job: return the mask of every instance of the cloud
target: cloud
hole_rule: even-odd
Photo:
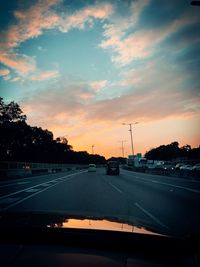
[[[111,14],[112,10],[112,4],[102,4],[85,7],[78,11],[73,14],[63,13],[59,12],[55,9],[61,1],[59,0],[40,0],[27,9],[20,9],[15,11],[14,15],[16,19],[16,23],[8,27],[8,29],[1,32],[0,51],[1,51],[0,62],[7,66],[14,69],[20,74],[24,75],[32,71],[37,71],[36,63],[33,57],[23,55],[16,53],[16,49],[23,42],[30,39],[35,38],[42,34],[44,30],[57,28],[61,31],[66,32],[72,28],[77,28],[82,29],[87,21],[90,25],[93,19],[105,19]],[[41,51],[45,51],[41,47],[37,47]]]
[[[59,76],[59,72],[56,70],[47,70],[45,71],[40,71],[37,73],[31,76],[30,77],[31,80],[37,81],[41,81],[50,79],[57,78]]]
[[[92,88],[97,92],[98,92],[108,84],[108,81],[106,80],[98,80],[96,81],[92,81],[89,83]]]
[[[13,82],[16,82],[21,80],[21,78],[20,77],[16,77],[11,80],[9,81]]]
[[[137,26],[137,21],[139,17],[142,10],[149,1],[145,1],[136,11],[135,17],[131,18],[125,18],[122,24],[122,20],[117,20],[113,23],[105,25],[104,39],[99,46],[104,49],[110,49],[111,53],[111,58],[114,63],[118,66],[123,66],[131,63],[133,60],[144,59],[152,55],[156,46],[169,36],[185,27],[194,23],[199,20],[198,14],[192,17],[187,14],[183,14],[183,16],[173,20],[166,24],[161,27],[157,27],[149,29],[142,28],[138,29]],[[133,13],[134,15],[134,8]]]
[[[167,87],[162,93],[158,90],[153,92],[148,91],[134,94],[134,93],[116,98],[101,101],[92,105],[88,110],[87,119],[97,121],[111,121],[138,120],[143,122],[147,121],[151,121],[162,120],[169,117],[180,117],[195,116],[199,110],[199,107],[197,107],[197,100],[194,95],[189,101],[182,93],[177,91],[168,93]],[[176,100],[179,99],[179,102]]]
[[[41,112],[43,119],[45,114],[49,115],[51,120],[55,117],[60,113],[75,116],[76,114],[80,114],[88,104],[91,103],[91,100],[95,101],[95,97],[98,92],[97,88],[97,84],[102,82],[103,85],[107,82],[103,81],[93,81],[87,80],[89,81],[77,80],[68,80],[70,79],[60,77],[59,79],[51,83],[51,86],[49,86],[40,91],[39,95],[33,94],[26,97],[21,103],[29,106],[29,110],[36,110],[36,113]],[[91,83],[97,83],[96,85],[91,86]],[[99,84],[98,87],[99,90]]]
[[[82,10],[76,12],[72,15],[68,15],[64,14],[63,19],[62,17],[59,21],[59,29],[64,32],[66,32],[70,30],[72,28],[76,28],[83,29],[86,22],[92,23],[92,19],[101,19],[101,20],[109,17],[109,16],[112,12],[112,5],[103,3],[103,4],[96,5],[83,8]]]
[[[0,76],[5,76],[9,74],[10,72],[10,70],[5,68],[4,69],[0,69]]]
[[[35,70],[36,66],[35,58],[24,55],[15,53],[3,52],[1,53],[0,54],[0,62],[9,67],[16,70],[16,72],[22,75],[24,75],[29,72]]]
[[[42,29],[49,29],[55,26],[59,17],[55,13],[51,11],[51,7],[60,2],[61,1],[55,0],[45,0],[43,1],[39,0],[36,4],[27,9],[23,9],[15,11],[14,15],[16,19],[16,23],[14,25],[10,25],[7,30],[1,32],[2,37],[0,43],[0,52],[1,50],[0,58],[0,62],[9,67],[15,70],[18,74],[25,75],[30,72],[36,70],[36,63],[34,58],[26,55],[18,54],[15,49],[23,42],[29,39],[34,38],[42,34]]]
[[[0,77],[2,77],[5,81],[10,79],[11,78],[10,74],[10,70],[5,68],[1,68],[0,71]]]
[[[42,52],[46,52],[47,50],[44,48],[40,46],[38,46],[37,49]]]
[[[123,73],[124,79],[119,82],[124,82],[124,86],[129,86],[130,90],[125,94],[119,97],[114,97],[111,99],[97,100],[96,96],[99,94],[99,85],[106,86],[107,81],[89,81],[75,80],[71,81],[66,79],[61,78],[54,83],[49,87],[40,91],[40,94],[30,95],[24,99],[22,104],[29,107],[29,115],[34,116],[33,121],[37,121],[39,125],[51,128],[69,122],[75,118],[79,118],[82,124],[104,123],[105,122],[118,121],[119,123],[124,120],[156,121],[174,117],[184,118],[187,117],[195,117],[199,111],[199,106],[200,96],[196,95],[190,88],[184,88],[185,73],[180,73],[178,78],[176,71],[172,72],[167,65],[164,65],[162,61],[154,61],[138,69],[132,69]],[[34,115],[30,114],[34,111]],[[48,119],[45,115],[48,114]],[[115,86],[118,87],[117,83]]]
[[[60,13],[53,7],[57,6],[62,1],[58,0],[39,0],[38,2],[27,9],[23,9],[15,11],[14,14],[17,21],[16,25],[11,25],[8,30],[3,32],[3,37],[0,43],[1,47],[7,48],[11,48],[19,46],[19,44],[29,39],[37,37],[43,33],[43,30],[57,28],[61,31],[66,32],[72,28],[76,28],[83,29],[85,22],[90,22],[92,18],[97,19],[105,19],[111,14],[112,10],[112,4],[102,4],[91,6],[85,7],[71,15],[65,12]]]
[[[3,76],[3,79],[6,81],[11,79],[11,76],[9,75],[5,75],[7,76]]]
[[[59,17],[51,8],[60,2],[60,0],[39,0],[38,2],[27,9],[23,9],[15,11],[14,14],[17,22],[15,25],[11,25],[5,33],[4,31],[4,41],[1,43],[2,47],[11,48],[16,47],[22,42],[31,38],[34,38],[42,34],[42,29],[50,29],[54,27],[58,21]]]

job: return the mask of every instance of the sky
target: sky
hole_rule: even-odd
[[[102,1],[82,0],[68,1],[63,0],[15,1],[10,0],[0,3],[0,96],[7,102],[16,101],[27,116],[27,121],[30,125],[44,128],[53,132],[55,138],[59,136],[65,136],[75,151],[91,151],[94,144],[94,153],[103,155],[107,158],[111,156],[122,156],[121,141],[124,140],[124,151],[126,156],[131,154],[131,147],[129,127],[121,124],[140,122],[133,125],[133,135],[134,153],[144,153],[150,149],[160,145],[178,141],[181,146],[189,144],[193,147],[200,146],[200,7],[190,6],[190,1],[184,0],[169,1],[165,0],[130,0]]]

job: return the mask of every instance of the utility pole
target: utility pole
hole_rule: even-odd
[[[132,126],[133,124],[137,124],[140,122],[135,122],[133,123],[122,123],[122,125],[129,125],[129,129],[131,138],[131,145],[132,155],[134,155],[133,141],[132,130]]]

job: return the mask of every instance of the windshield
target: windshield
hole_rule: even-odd
[[[51,216],[58,214],[67,218],[72,222],[78,216],[86,219],[118,221],[148,229],[157,233],[181,236],[195,235],[200,233],[200,217],[199,213],[200,193],[200,129],[199,94],[200,78],[199,74],[200,54],[200,8],[186,0],[170,1],[146,0],[114,1],[110,0],[96,1],[41,0],[31,1],[12,0],[1,3],[0,16],[0,198],[0,210],[3,215],[16,214],[22,217],[26,214],[43,214]],[[104,223],[102,227],[106,229],[109,224]]]

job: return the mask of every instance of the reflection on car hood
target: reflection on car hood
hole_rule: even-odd
[[[69,216],[61,214],[31,213],[0,213],[0,227],[4,226],[9,227],[29,227],[52,228],[62,228],[85,229],[106,230],[110,231],[131,232],[136,233],[156,235],[162,235],[164,234],[154,231],[150,230],[148,225],[136,225],[125,220],[117,219],[119,218],[103,217],[105,218],[100,217],[72,216],[74,215]]]

